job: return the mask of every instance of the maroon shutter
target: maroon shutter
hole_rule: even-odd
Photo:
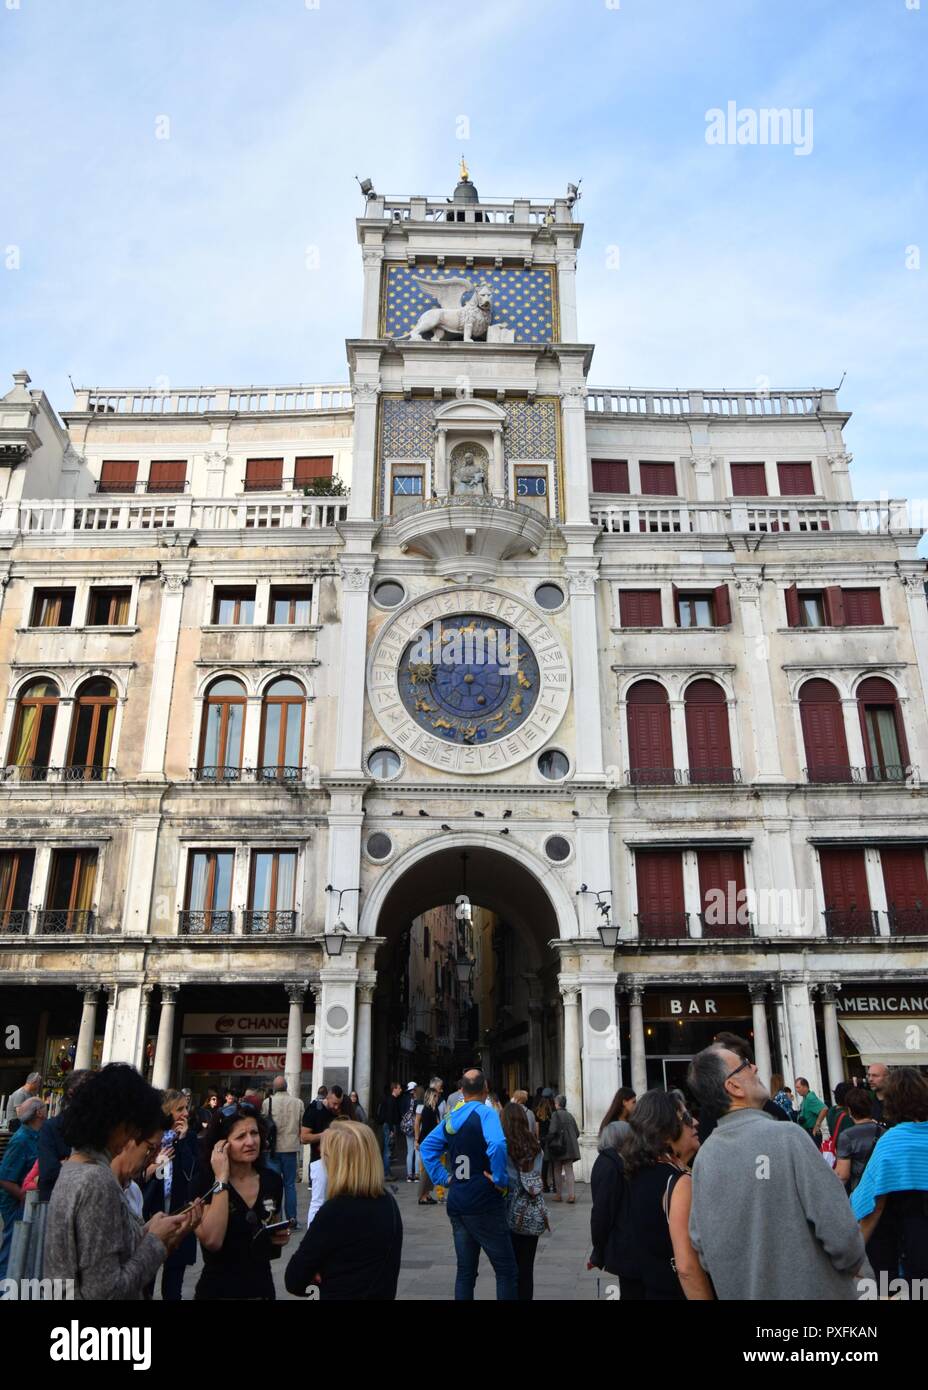
[[[681,852],[645,850],[636,852],[636,868],[639,934],[646,937],[681,937],[687,935],[687,924],[684,907],[684,890]]]
[[[719,626],[726,626],[731,624],[732,620],[730,596],[728,585],[723,584],[716,587],[713,594],[714,600],[714,625]]]
[[[871,933],[870,903],[863,848],[830,847],[819,849],[828,933],[832,935],[858,935]]]
[[[744,873],[743,852],[739,849],[698,850],[697,855],[704,937],[743,936],[749,933],[748,915],[744,897]]]
[[[655,681],[643,680],[635,683],[627,694],[627,714],[630,776],[633,784],[660,785],[673,781],[673,762],[670,712],[666,690]]]
[[[592,482],[592,490],[596,492],[620,494],[628,494],[630,490],[628,467],[627,461],[594,459],[591,464]]]
[[[299,457],[295,460],[294,483],[297,488],[320,478],[331,479],[333,475],[333,457],[329,456],[325,457]]]
[[[159,460],[150,464],[148,491],[183,491],[186,481],[187,460],[175,460],[171,461]]]
[[[680,627],[680,604],[678,587],[672,583],[672,600],[675,626]]]
[[[99,491],[122,492],[134,492],[138,469],[138,461],[123,461],[105,460],[102,464]]]
[[[784,496],[814,496],[814,486],[811,463],[807,462],[795,463],[777,463],[780,494]]]
[[[283,463],[283,458],[261,458],[259,459],[247,459],[246,464],[245,490],[280,490],[282,485]]]
[[[801,615],[799,595],[797,585],[793,584],[785,590],[786,610],[788,627],[801,627]]]
[[[844,626],[860,625],[882,625],[883,619],[879,588],[850,589],[844,588],[842,593],[844,612]]]
[[[801,721],[810,782],[848,781],[851,776],[841,702],[836,689],[830,682],[820,679],[811,679],[804,684],[799,692]]]
[[[661,626],[662,620],[660,591],[620,591],[620,623],[622,627],[642,627]]]
[[[924,934],[928,929],[928,874],[926,874],[925,849],[924,845],[882,847],[881,860],[891,930],[895,933],[910,933]]]
[[[870,677],[861,682],[857,690],[857,700],[867,767],[873,772],[878,765],[868,732],[866,715],[868,708],[883,706],[892,708],[901,764],[903,768],[908,764],[909,756],[903,721],[895,687],[883,677]],[[884,763],[893,765],[893,757],[887,756],[890,750],[883,748],[882,755]]]
[[[840,586],[829,586],[824,589],[823,596],[826,623],[831,626],[840,627],[845,625],[845,620],[843,596]]]
[[[764,463],[731,463],[732,496],[767,496],[766,469]]]
[[[696,680],[687,687],[685,694],[685,716],[690,774],[690,780],[697,783],[716,782],[730,783],[734,780],[729,732],[727,703],[724,690],[714,680]]]
[[[657,495],[678,496],[677,492],[674,463],[641,462],[640,467],[640,479],[641,495]]]

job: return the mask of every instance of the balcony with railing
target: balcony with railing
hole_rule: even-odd
[[[647,912],[637,914],[638,934],[640,940],[679,940],[689,938],[690,933],[689,924],[689,913]]]
[[[887,911],[887,917],[890,934],[894,936],[906,936],[911,935],[928,936],[928,907],[918,904],[913,907],[898,907],[890,905]]]
[[[243,930],[246,935],[294,935],[296,930],[296,912],[292,910],[269,910],[247,909],[243,915]]]
[[[218,786],[246,783],[260,785],[301,785],[304,781],[304,767],[296,765],[271,765],[256,767],[240,767],[232,765],[190,767],[190,777],[193,782],[201,785]]]
[[[75,409],[64,414],[145,417],[193,417],[217,414],[276,414],[316,412],[350,411],[352,407],[350,388],[344,384],[300,384],[268,387],[203,387],[161,391],[148,388],[131,389],[85,388],[75,389]]]
[[[823,913],[827,936],[831,938],[866,937],[874,937],[879,934],[879,914],[873,910],[852,905],[848,907],[834,908],[826,908]]]
[[[197,530],[221,532],[274,529],[317,530],[334,527],[348,517],[348,498],[300,495],[288,497],[284,494],[247,498],[196,499],[185,497],[161,501],[138,495],[102,499],[32,500],[0,504],[0,531],[61,536],[88,532]]]
[[[71,765],[62,767],[34,764],[10,765],[1,770],[3,780],[16,782],[20,784],[44,783],[67,784],[113,782],[118,780],[117,769],[109,766],[87,765]]]
[[[839,411],[834,390],[774,389],[767,391],[658,388],[612,388],[590,386],[587,393],[586,411],[598,417],[653,417],[661,419],[701,416],[747,420],[810,417]]]
[[[807,783],[818,785],[859,785],[904,784],[910,776],[917,776],[917,769],[909,765],[892,764],[881,766],[854,767],[840,764],[823,764],[816,767],[802,769]]]
[[[17,935],[27,935],[29,931],[29,919],[30,915],[28,909],[10,909],[5,911],[0,911],[0,934]]]
[[[705,503],[684,501],[662,503],[641,500],[603,501],[601,494],[591,502],[591,519],[604,533],[628,536],[754,534],[807,535],[819,533],[854,534],[864,537],[883,535],[903,536],[922,533],[909,516],[907,503],[903,500],[822,502],[778,502],[775,498],[761,503],[746,499]]]
[[[700,786],[741,784],[742,774],[740,767],[722,766],[707,766],[692,768],[630,768],[625,771],[625,785],[638,787],[647,786],[659,787],[668,786]]]
[[[179,931],[182,936],[227,936],[233,933],[233,912],[229,910],[219,910],[215,909],[199,910],[181,909],[179,913]]]
[[[36,912],[36,935],[90,935],[96,931],[96,921],[94,912],[89,909],[43,909]]]

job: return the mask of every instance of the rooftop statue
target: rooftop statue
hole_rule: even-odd
[[[492,299],[488,285],[482,282],[476,285],[464,276],[437,280],[414,279],[414,283],[427,295],[437,300],[440,307],[427,309],[421,315],[409,335],[409,341],[426,341],[422,334],[429,333],[432,342],[439,341],[447,336],[462,337],[466,343],[485,338],[492,316]],[[466,304],[462,303],[463,296],[474,291]]]

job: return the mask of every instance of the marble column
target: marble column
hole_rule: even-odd
[[[84,988],[84,999],[74,1062],[74,1070],[90,1069],[92,1063],[96,1013],[99,986],[89,986]]]
[[[287,985],[289,1006],[285,1069],[288,1093],[292,1096],[299,1098],[301,1093],[302,1057],[303,1043],[303,1004],[306,987],[305,983]]]
[[[132,1062],[144,1077],[146,1064],[145,1050],[146,1052],[148,1022],[153,986],[145,984],[142,988],[136,1036],[135,1054]]]
[[[629,991],[630,1058],[631,1064],[631,1086],[640,1097],[647,1089],[646,1045],[643,1018],[643,989],[635,987]]]
[[[579,1121],[582,1114],[580,1028],[579,1010],[581,993],[579,985],[561,985],[560,990],[563,1002],[564,1076],[563,1082],[567,1103],[567,1108]]]
[[[769,1084],[772,1066],[766,1011],[767,988],[765,984],[753,984],[749,986],[752,1005],[754,1043],[754,1052],[758,1073],[765,1084]]]
[[[113,1042],[116,1008],[119,990],[116,984],[105,987],[107,998],[107,1009],[101,1059],[101,1065],[105,1066],[112,1060]]]
[[[171,1071],[177,986],[161,985],[161,1006],[152,1078],[152,1086],[163,1091],[169,1087],[171,1079]]]
[[[822,1002],[824,1030],[825,1034],[828,1081],[827,1093],[821,1097],[827,1101],[833,1094],[835,1086],[844,1080],[844,1069],[836,1007],[837,985],[833,983],[826,983],[818,986]]]
[[[372,1034],[372,1008],[374,989],[373,984],[363,984],[358,986],[357,997],[357,1014],[354,1069],[354,1088],[357,1092],[361,1105],[370,1117],[371,1105],[370,1099],[371,1083]]]

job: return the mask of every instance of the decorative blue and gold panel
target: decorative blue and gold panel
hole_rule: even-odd
[[[381,319],[381,336],[400,338],[410,334],[423,312],[436,306],[437,300],[426,293],[417,282],[448,279],[469,281],[473,288],[461,290],[461,303],[467,303],[478,285],[485,284],[489,289],[492,301],[492,323],[513,330],[515,342],[532,343],[555,341],[557,328],[553,268],[505,268],[426,265],[418,262],[414,267],[394,262],[386,266]]]

